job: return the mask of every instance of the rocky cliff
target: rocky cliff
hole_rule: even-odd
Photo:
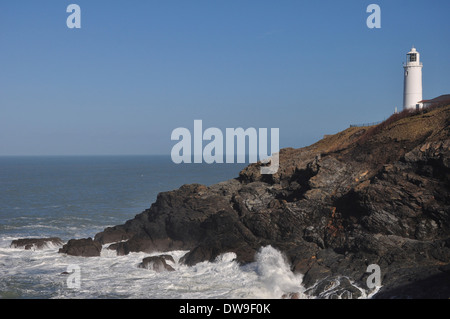
[[[181,260],[189,266],[204,260],[212,261],[221,253],[234,251],[239,262],[252,262],[255,254],[262,246],[270,245],[284,252],[294,271],[304,274],[304,285],[318,296],[333,279],[345,278],[362,287],[366,285],[368,264],[378,264],[381,270],[382,288],[375,297],[450,298],[450,292],[450,105],[414,114],[395,115],[377,127],[351,128],[302,149],[283,149],[280,153],[280,169],[275,175],[260,175],[260,163],[250,165],[241,172],[237,178],[208,187],[196,184],[183,186],[177,190],[161,193],[151,207],[124,224],[109,228],[98,234],[87,244],[98,248],[97,243],[123,254],[140,251],[151,252],[179,249],[190,250]],[[83,256],[85,241],[71,240],[59,252]]]

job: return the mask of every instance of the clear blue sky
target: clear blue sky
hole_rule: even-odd
[[[336,133],[354,123],[378,121],[388,117],[402,102],[403,76],[402,62],[413,43],[422,55],[424,80],[424,99],[450,92],[450,19],[450,0],[419,1],[409,0],[370,1],[354,0],[336,1],[268,0],[161,0],[157,1],[125,0],[104,1],[80,0],[1,0],[0,5],[0,155],[169,154],[174,142],[170,140],[171,131],[178,127],[193,128],[193,119],[202,119],[204,127],[231,127],[280,128],[280,147],[302,147],[313,143],[326,134]],[[67,6],[73,2],[81,7],[82,28],[77,30],[66,28]],[[371,2],[381,6],[381,29],[368,29],[366,8]]]

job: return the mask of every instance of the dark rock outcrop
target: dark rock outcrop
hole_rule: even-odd
[[[142,262],[137,266],[140,268],[150,269],[157,272],[170,271],[175,271],[175,269],[171,266],[167,264],[167,261],[170,261],[174,263],[174,260],[172,256],[168,255],[160,255],[158,256],[153,256],[144,258]]]
[[[67,242],[63,247],[59,249],[59,253],[64,253],[69,255],[78,256],[91,257],[100,256],[102,248],[101,244],[93,240],[90,237],[86,239],[72,239]]]
[[[10,247],[13,248],[22,248],[26,250],[38,249],[42,249],[49,246],[50,245],[58,246],[62,246],[64,243],[61,239],[56,237],[51,237],[53,238],[25,238],[14,240],[11,242]]]
[[[450,106],[390,121],[379,126],[370,128],[351,128],[303,149],[283,149],[280,153],[280,168],[275,175],[260,175],[260,163],[250,165],[241,172],[238,178],[207,187],[196,184],[183,186],[177,190],[161,193],[151,207],[124,224],[109,228],[95,235],[95,240],[87,243],[90,247],[96,244],[110,244],[109,248],[121,254],[141,251],[145,252],[166,251],[178,249],[189,250],[180,262],[190,265],[206,260],[213,261],[220,254],[231,251],[236,253],[238,262],[251,262],[259,248],[270,245],[282,251],[291,262],[293,271],[304,274],[304,286],[314,289],[314,295],[321,295],[327,284],[317,284],[325,280],[344,283],[341,290],[336,289],[336,296],[359,295],[347,281],[338,278],[351,278],[353,286],[366,287],[367,265],[379,264],[382,274],[382,288],[378,295],[385,297],[407,297],[400,286],[421,285],[428,278],[434,278],[435,292],[430,290],[428,297],[450,298],[445,287],[449,274],[441,269],[450,263]],[[81,243],[69,242],[64,250],[69,251],[75,244],[81,249]],[[82,255],[87,252],[76,250]]]

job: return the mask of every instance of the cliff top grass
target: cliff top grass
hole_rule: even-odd
[[[386,120],[377,125],[366,127],[350,127],[336,134],[327,136],[313,144],[299,149],[287,148],[280,150],[280,171],[270,180],[275,180],[279,177],[292,175],[297,170],[301,168],[303,164],[308,164],[314,157],[321,156],[322,158],[330,156],[341,162],[351,163],[360,168],[362,163],[365,169],[369,169],[367,173],[368,177],[376,175],[383,166],[400,160],[407,153],[427,142],[443,140],[450,138],[450,105],[432,107],[417,111],[406,111],[394,114]],[[252,181],[260,179],[260,165],[256,163],[250,165],[242,170],[239,175],[241,180]]]
[[[385,140],[389,139],[397,141],[417,141],[425,138],[438,139],[443,138],[442,133],[445,133],[450,119],[450,105],[445,106],[430,108],[412,112],[408,111],[404,111],[393,115],[389,118],[380,124],[370,128],[358,141],[359,144],[372,140]]]
[[[337,151],[343,149],[347,147],[364,134],[370,127],[352,127],[347,129],[336,134],[325,137],[311,146],[312,150],[322,153],[329,153]]]
[[[422,141],[426,139],[432,140],[436,140],[448,137],[448,128],[450,124],[450,105],[446,105],[412,112],[406,111],[394,114],[386,120],[377,125],[366,127],[352,127],[333,135],[328,136],[321,140],[310,146],[312,150],[322,153],[330,153],[339,152],[354,146],[355,147],[362,146],[366,144],[383,144],[389,143]]]

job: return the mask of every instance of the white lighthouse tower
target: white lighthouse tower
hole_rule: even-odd
[[[407,60],[404,66],[405,73],[404,74],[404,90],[403,109],[417,109],[423,106],[418,102],[422,101],[422,69],[423,65],[420,61],[420,55],[418,51],[413,47],[410,52],[407,53]]]

